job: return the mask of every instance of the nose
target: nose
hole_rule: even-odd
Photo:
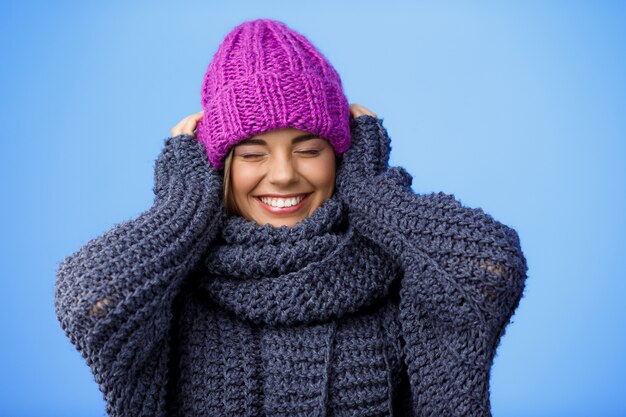
[[[268,175],[267,173],[268,181],[277,186],[287,186],[292,184],[297,181],[299,175],[297,171],[296,162],[290,157],[286,155],[279,155],[271,159]]]

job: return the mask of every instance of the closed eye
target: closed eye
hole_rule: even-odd
[[[239,156],[244,159],[250,159],[262,157],[266,154],[260,153],[246,153],[244,154],[240,154]],[[312,149],[310,150],[306,150],[296,151],[297,153],[309,155],[319,155],[322,151],[317,149]]]

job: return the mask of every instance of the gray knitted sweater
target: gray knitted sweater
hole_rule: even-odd
[[[222,176],[209,165],[202,144],[187,134],[167,139],[155,165],[154,204],[137,218],[119,223],[58,264],[54,306],[62,328],[89,365],[104,397],[108,416],[490,416],[489,377],[496,348],[522,296],[527,269],[517,233],[479,209],[465,207],[451,195],[436,193],[420,195],[411,191],[411,177],[403,168],[386,166],[391,144],[380,119],[364,115],[351,121],[353,144],[337,174],[337,191],[312,214],[292,227],[264,225],[224,213],[221,195]]]

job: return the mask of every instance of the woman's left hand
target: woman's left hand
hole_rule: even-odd
[[[336,175],[336,184],[338,188],[348,189],[357,186],[356,182],[366,181],[373,176],[387,169],[390,147],[390,140],[385,129],[382,125],[382,120],[377,118],[376,114],[359,104],[350,104],[350,111],[352,118],[350,122],[351,143],[349,149],[343,153]]]
[[[371,111],[363,106],[362,106],[358,104],[354,103],[349,105],[351,117],[354,118],[364,115],[368,115],[373,117],[376,118],[376,114]]]

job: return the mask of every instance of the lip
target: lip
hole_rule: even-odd
[[[310,199],[313,193],[311,192],[306,195],[297,205],[289,207],[274,207],[264,203],[260,198],[261,196],[255,196],[255,200],[259,203],[259,205],[269,212],[273,214],[288,214],[296,212],[302,208]],[[280,195],[272,194],[267,194],[261,195],[264,197],[280,197],[287,198],[304,194],[302,193],[295,194]]]
[[[260,197],[279,198],[287,198],[294,197],[302,195],[310,194],[312,193],[293,193],[289,194],[264,194],[253,196],[258,198]]]

